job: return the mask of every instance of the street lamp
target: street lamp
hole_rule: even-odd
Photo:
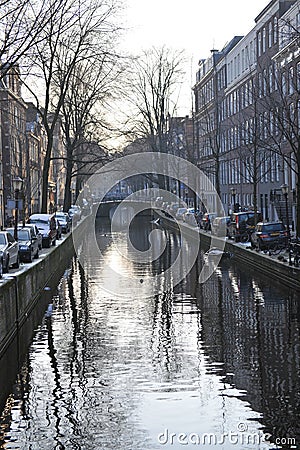
[[[282,184],[281,186],[282,194],[284,195],[285,199],[286,217],[286,225],[288,236],[288,240],[290,243],[290,226],[289,222],[288,205],[288,191],[289,193],[288,185],[286,184]]]
[[[19,177],[14,177],[16,178],[12,179],[12,183],[15,197],[14,196],[15,202],[15,215],[14,234],[14,238],[17,242],[18,238],[18,235],[17,230],[18,226],[18,222],[19,202],[19,193],[22,188],[23,182],[23,180]]]
[[[233,212],[235,212],[236,198],[236,188],[232,187],[231,186],[230,192],[231,190],[231,194],[233,206]]]

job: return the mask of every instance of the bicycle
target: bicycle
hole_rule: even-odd
[[[269,256],[276,255],[277,255],[286,250],[287,248],[287,243],[284,241],[277,241],[279,242],[275,242],[269,245],[267,249],[264,250],[265,253],[269,252]]]
[[[300,259],[300,240],[298,239],[294,240],[289,243],[289,259],[290,265],[294,265],[295,267],[299,267]]]

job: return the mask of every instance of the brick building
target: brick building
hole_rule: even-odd
[[[237,203],[246,209],[256,205],[261,211],[265,219],[285,218],[281,186],[284,182],[289,185],[288,210],[291,220],[296,221],[295,192],[297,181],[297,169],[292,167],[295,159],[294,142],[299,133],[299,0],[272,0],[255,19],[255,25],[245,37],[235,36],[221,51],[212,50],[209,58],[200,61],[194,88],[195,102],[195,135],[198,160],[198,164],[214,184],[219,193],[226,211],[233,208],[233,192]],[[293,130],[288,136],[285,131],[292,126]]]

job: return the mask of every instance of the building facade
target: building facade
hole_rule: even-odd
[[[1,227],[9,223],[13,215],[13,204],[9,201],[14,200],[13,179],[18,176],[25,180],[26,174],[26,109],[27,107],[21,95],[21,84],[19,68],[15,66],[5,73],[0,80],[0,98],[1,120],[2,174],[3,193],[2,214],[1,212],[2,220]],[[25,183],[24,188],[25,195],[28,186]],[[22,209],[24,210],[25,205],[24,200]]]
[[[299,99],[299,87],[297,87],[299,80],[299,0],[272,0],[255,19],[255,25],[245,37],[236,36],[220,51],[213,49],[209,58],[200,61],[194,88],[195,104],[195,134],[199,166],[215,185],[226,211],[233,210],[233,191],[236,203],[242,208],[248,209],[255,207],[261,211],[265,220],[287,219],[281,189],[282,184],[287,184],[289,188],[288,201],[288,214],[293,223],[296,221],[295,191],[299,170],[295,167],[294,147],[299,131]],[[287,57],[283,57],[283,49],[292,48]],[[289,60],[285,69],[281,59]],[[290,129],[290,136],[285,132]]]
[[[21,88],[22,83],[18,66],[9,69],[9,70],[0,77],[0,197],[0,227],[3,228],[12,224],[15,216],[14,205],[14,198],[13,179],[19,177],[23,179],[23,184],[21,196],[22,200],[19,204],[20,211],[19,216],[21,220],[41,210],[42,173],[47,143],[47,135],[40,115],[35,105],[30,102],[25,102],[22,97]],[[63,144],[61,121],[55,127],[53,142],[53,147],[48,186],[48,202],[49,208],[54,210],[56,206],[63,203],[65,180],[65,148]]]

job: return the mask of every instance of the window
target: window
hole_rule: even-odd
[[[263,28],[262,33],[262,52],[264,53],[266,50],[266,30],[267,29]]]
[[[271,93],[273,90],[273,69],[272,64],[269,68],[269,92]]]
[[[294,92],[294,69],[292,66],[289,70],[289,93],[291,96]]]
[[[296,18],[296,27],[299,31],[300,27],[300,13],[297,13]]]
[[[258,96],[261,97],[262,97],[262,75],[260,72],[258,75]]]
[[[282,94],[285,95],[287,94],[287,85],[286,74],[284,71],[282,74],[281,80],[281,84]]]
[[[278,21],[276,16],[274,19],[274,25],[273,36],[274,44],[277,43],[278,33]]]
[[[263,135],[266,140],[268,133],[268,112],[264,112],[263,121],[264,121],[263,125],[264,129]]]
[[[269,121],[270,125],[270,133],[271,137],[273,135],[274,125],[274,112],[272,109],[270,112],[270,117]]]
[[[272,22],[269,23],[268,36],[268,44],[269,48],[272,47],[272,35],[273,29]]]
[[[257,39],[257,48],[258,56],[262,55],[261,54],[261,32],[258,32]]]
[[[289,126],[290,124],[291,135],[294,136],[295,124],[296,126],[295,119],[295,110],[294,103],[291,103],[289,107],[289,116],[290,121]]]
[[[253,50],[253,41],[250,41],[250,53],[248,59],[249,57],[250,65],[251,65],[254,59]]]
[[[263,96],[267,95],[267,72],[265,68],[263,71],[262,88],[262,92]]]

